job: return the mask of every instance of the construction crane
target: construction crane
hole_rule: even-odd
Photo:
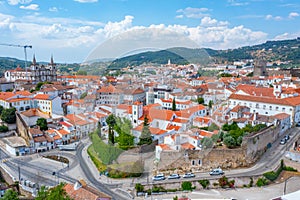
[[[0,43],[0,45],[4,46],[19,47],[24,49],[25,59],[25,64],[26,76],[26,80],[28,76],[27,75],[27,53],[26,49],[28,48],[32,49],[32,45],[22,45],[10,44]]]

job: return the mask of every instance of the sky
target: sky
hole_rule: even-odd
[[[33,45],[32,49],[26,48],[29,61],[35,53],[37,61],[49,61],[52,54],[54,61],[60,63],[69,63],[82,62],[97,49],[103,49],[97,53],[100,58],[109,57],[118,57],[127,52],[116,52],[120,47],[127,46],[125,51],[133,51],[138,48],[133,46],[133,40],[146,41],[143,48],[155,48],[151,43],[156,36],[168,40],[171,32],[192,41],[200,48],[227,49],[263,43],[268,40],[274,40],[293,39],[300,36],[300,0],[294,0],[0,0],[0,44]],[[7,56],[25,60],[24,52],[22,48],[0,45],[0,57]],[[146,39],[147,30],[157,29],[151,35],[152,39]],[[123,42],[117,41],[113,38],[122,38]],[[171,46],[176,44],[173,39]]]

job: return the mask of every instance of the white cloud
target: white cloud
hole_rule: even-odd
[[[50,7],[48,10],[51,12],[57,12],[58,10],[58,8],[56,7]]]
[[[279,16],[273,16],[269,14],[265,16],[265,19],[268,20],[272,20],[279,21],[283,20],[283,17]]]
[[[90,21],[65,18],[48,18],[38,15],[30,15],[19,18],[9,15],[0,14],[0,30],[7,30],[7,36],[9,36],[9,41],[14,41],[21,44],[24,41],[29,41],[37,49],[52,51],[61,51],[61,59],[65,59],[63,55],[68,54],[63,52],[76,52],[74,55],[81,57],[92,48],[114,36],[119,36],[125,33],[131,34],[133,30],[137,34],[133,36],[138,40],[145,42],[145,38],[152,37],[164,36],[166,41],[177,37],[172,37],[173,33],[179,34],[192,41],[200,47],[208,47],[216,49],[224,49],[256,44],[266,41],[267,37],[266,33],[259,31],[254,31],[243,26],[230,27],[228,21],[219,21],[210,17],[203,17],[198,26],[192,27],[174,24],[173,25],[155,24],[147,26],[132,26],[134,16],[125,16],[123,20],[119,21],[112,21],[105,23],[97,21]],[[132,44],[125,41],[122,45],[137,49]],[[157,40],[151,44],[163,45],[162,40]],[[149,33],[147,31],[155,28],[161,30]],[[73,59],[71,53],[69,59]],[[144,30],[141,35],[140,30]],[[175,42],[173,44],[181,44]]]
[[[249,2],[245,1],[230,0],[228,0],[228,4],[231,6],[245,6],[249,4]]]
[[[39,5],[37,4],[31,4],[27,6],[22,6],[24,5],[20,6],[21,9],[30,10],[36,10],[34,11],[39,10]]]
[[[295,12],[291,12],[291,14],[290,12],[288,18],[290,19],[294,19],[294,18],[299,16],[299,13]]]
[[[73,0],[80,3],[91,3],[98,2],[98,0]]]
[[[300,33],[300,32],[294,33],[286,33],[288,32],[281,34],[276,36],[274,39],[275,40],[281,40],[294,39],[298,37],[299,37]]]
[[[33,1],[31,0],[8,0],[8,2],[7,0],[8,4],[12,5],[25,4],[29,4],[29,3]]]
[[[210,16],[209,15],[207,12],[210,10],[207,8],[196,8],[188,7],[184,9],[180,9],[175,12],[180,13],[182,14],[177,16],[181,16],[179,17],[176,18],[183,18],[184,16],[188,18],[202,18],[206,16]]]

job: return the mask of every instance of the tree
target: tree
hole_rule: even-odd
[[[198,104],[204,104],[204,98],[200,97],[198,97],[197,100]]]
[[[139,145],[148,144],[148,145],[152,143],[152,138],[151,133],[149,128],[148,119],[146,115],[145,114],[143,125],[143,127],[140,138]]]
[[[16,116],[15,111],[16,113],[16,109],[15,107],[11,107],[13,108],[5,109],[3,110],[1,115],[1,119],[5,122],[11,124],[16,122]]]
[[[231,136],[226,136],[228,137],[225,137],[223,141],[225,145],[229,148],[233,148],[236,147],[236,143],[235,139]]]
[[[186,181],[182,183],[181,186],[183,191],[191,191],[192,189],[192,183],[187,181]]]
[[[201,144],[204,149],[205,149],[213,147],[213,140],[211,138],[205,137],[201,140]]]
[[[51,188],[52,189],[47,190],[45,186],[42,186],[40,190],[39,190],[36,198],[34,199],[37,200],[71,200],[70,196],[67,194],[64,188],[65,183],[61,183],[55,187]]]
[[[36,123],[40,128],[41,131],[48,130],[47,121],[45,118],[38,118],[38,119]]]
[[[18,193],[15,191],[11,189],[9,189],[5,191],[4,196],[0,199],[5,200],[19,200]]]
[[[8,131],[8,127],[4,125],[3,125],[1,126],[0,127],[0,132],[7,132]]]
[[[84,99],[87,95],[87,92],[84,92],[80,97],[80,99]]]
[[[114,127],[116,123],[116,119],[115,119],[114,115],[111,114],[111,116],[110,114],[106,120],[107,125],[108,123],[109,129],[109,138],[108,136],[109,141],[113,146],[115,142],[114,139],[114,132],[113,127]]]
[[[1,115],[4,109],[4,107],[0,105],[0,115]]]
[[[172,103],[172,111],[176,111],[176,102],[175,98],[173,98]]]
[[[87,75],[87,72],[83,70],[79,70],[76,74],[77,75]]]
[[[209,186],[210,183],[209,180],[205,179],[197,181],[200,183],[204,190],[205,189]]]
[[[137,194],[139,192],[143,192],[144,190],[144,186],[139,183],[136,183],[135,187]]]
[[[208,107],[211,109],[213,104],[213,101],[211,100],[210,99]]]

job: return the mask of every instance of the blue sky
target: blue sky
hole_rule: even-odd
[[[132,30],[155,28],[173,31],[182,34],[192,40],[200,47],[209,47],[215,49],[225,49],[261,43],[267,40],[275,40],[295,38],[300,36],[300,0],[169,0],[38,0],[0,0],[0,43],[22,44],[32,44],[34,48],[27,51],[30,60],[34,52],[38,61],[48,61],[52,53],[56,62],[82,62],[90,53],[95,48],[111,38]],[[23,50],[11,47],[0,46],[0,56],[24,58]],[[118,44],[113,44],[117,49]]]

